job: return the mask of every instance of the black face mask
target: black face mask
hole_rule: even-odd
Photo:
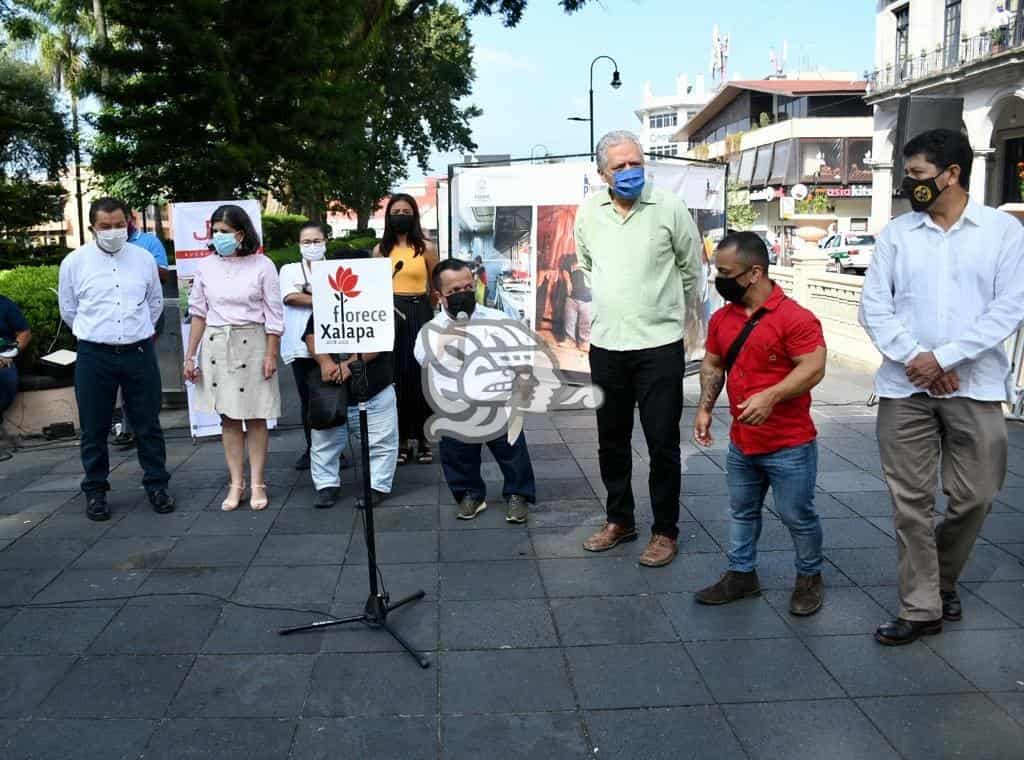
[[[390,214],[388,220],[388,224],[395,233],[400,234],[407,234],[412,230],[414,219],[413,215],[409,214]]]
[[[446,297],[446,309],[451,317],[458,318],[459,313],[465,313],[466,317],[471,317],[475,309],[476,303],[475,293],[472,291],[460,291],[462,292],[452,293]]]
[[[908,198],[914,212],[922,212],[930,208],[938,197],[946,188],[939,189],[936,180],[945,170],[933,177],[924,179],[918,179],[908,176],[904,177],[901,186],[903,194]]]
[[[743,298],[750,285],[742,285],[738,283],[738,278],[752,270],[748,269],[732,278],[720,277],[716,277],[715,282],[715,286],[717,291],[722,297],[727,302],[738,304],[742,303]]]

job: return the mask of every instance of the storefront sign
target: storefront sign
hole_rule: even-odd
[[[840,197],[871,197],[873,188],[869,185],[855,185],[846,187],[831,187],[826,189],[826,195],[831,198]]]
[[[771,187],[766,187],[759,190],[750,191],[749,198],[752,201],[770,201],[782,196],[783,192],[782,190]]]

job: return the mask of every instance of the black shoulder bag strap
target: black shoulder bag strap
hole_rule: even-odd
[[[730,372],[742,348],[752,331],[767,312],[765,308],[761,307],[748,320],[739,334],[730,346],[724,360],[724,364],[726,372]]]

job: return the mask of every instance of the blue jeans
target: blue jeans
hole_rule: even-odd
[[[727,461],[727,476],[732,520],[730,525],[728,558],[730,571],[750,572],[756,569],[757,542],[762,528],[762,510],[766,493],[771,486],[776,512],[791,533],[796,553],[795,565],[799,575],[813,575],[819,573],[822,565],[822,527],[813,503],[817,469],[818,450],[816,440],[807,444],[762,455],[746,456],[730,443]]]
[[[456,502],[460,502],[465,496],[484,501],[486,497],[486,486],[481,474],[481,457],[483,444],[462,442],[448,437],[442,437],[439,446],[442,467],[446,481]],[[536,494],[534,475],[524,433],[520,434],[514,445],[510,445],[505,435],[486,442],[504,477],[503,496],[507,501],[511,495],[524,496],[530,504],[535,502]]]
[[[398,443],[398,416],[394,386],[389,386],[367,401],[367,428],[369,436],[371,483],[372,490],[390,494],[397,461]],[[348,445],[351,436],[356,456],[360,454],[361,440],[358,405],[351,405],[348,410],[348,424],[326,430],[311,430],[311,474],[315,488],[319,491],[325,488],[340,486],[339,464],[341,454]]]
[[[81,488],[88,495],[101,494],[108,490],[109,462],[107,443],[118,390],[122,393],[128,414],[135,427],[138,460],[144,472],[143,485],[148,492],[166,488],[169,478],[166,468],[166,449],[159,418],[162,401],[161,380],[153,341],[149,339],[117,351],[104,345],[79,340],[75,370],[75,390],[81,424],[80,453],[85,474]]]

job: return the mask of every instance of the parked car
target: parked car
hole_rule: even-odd
[[[825,238],[819,243],[819,247],[825,250],[831,260],[829,269],[840,273],[864,275],[870,264],[875,245],[875,236],[867,233],[846,232],[834,234]]]

